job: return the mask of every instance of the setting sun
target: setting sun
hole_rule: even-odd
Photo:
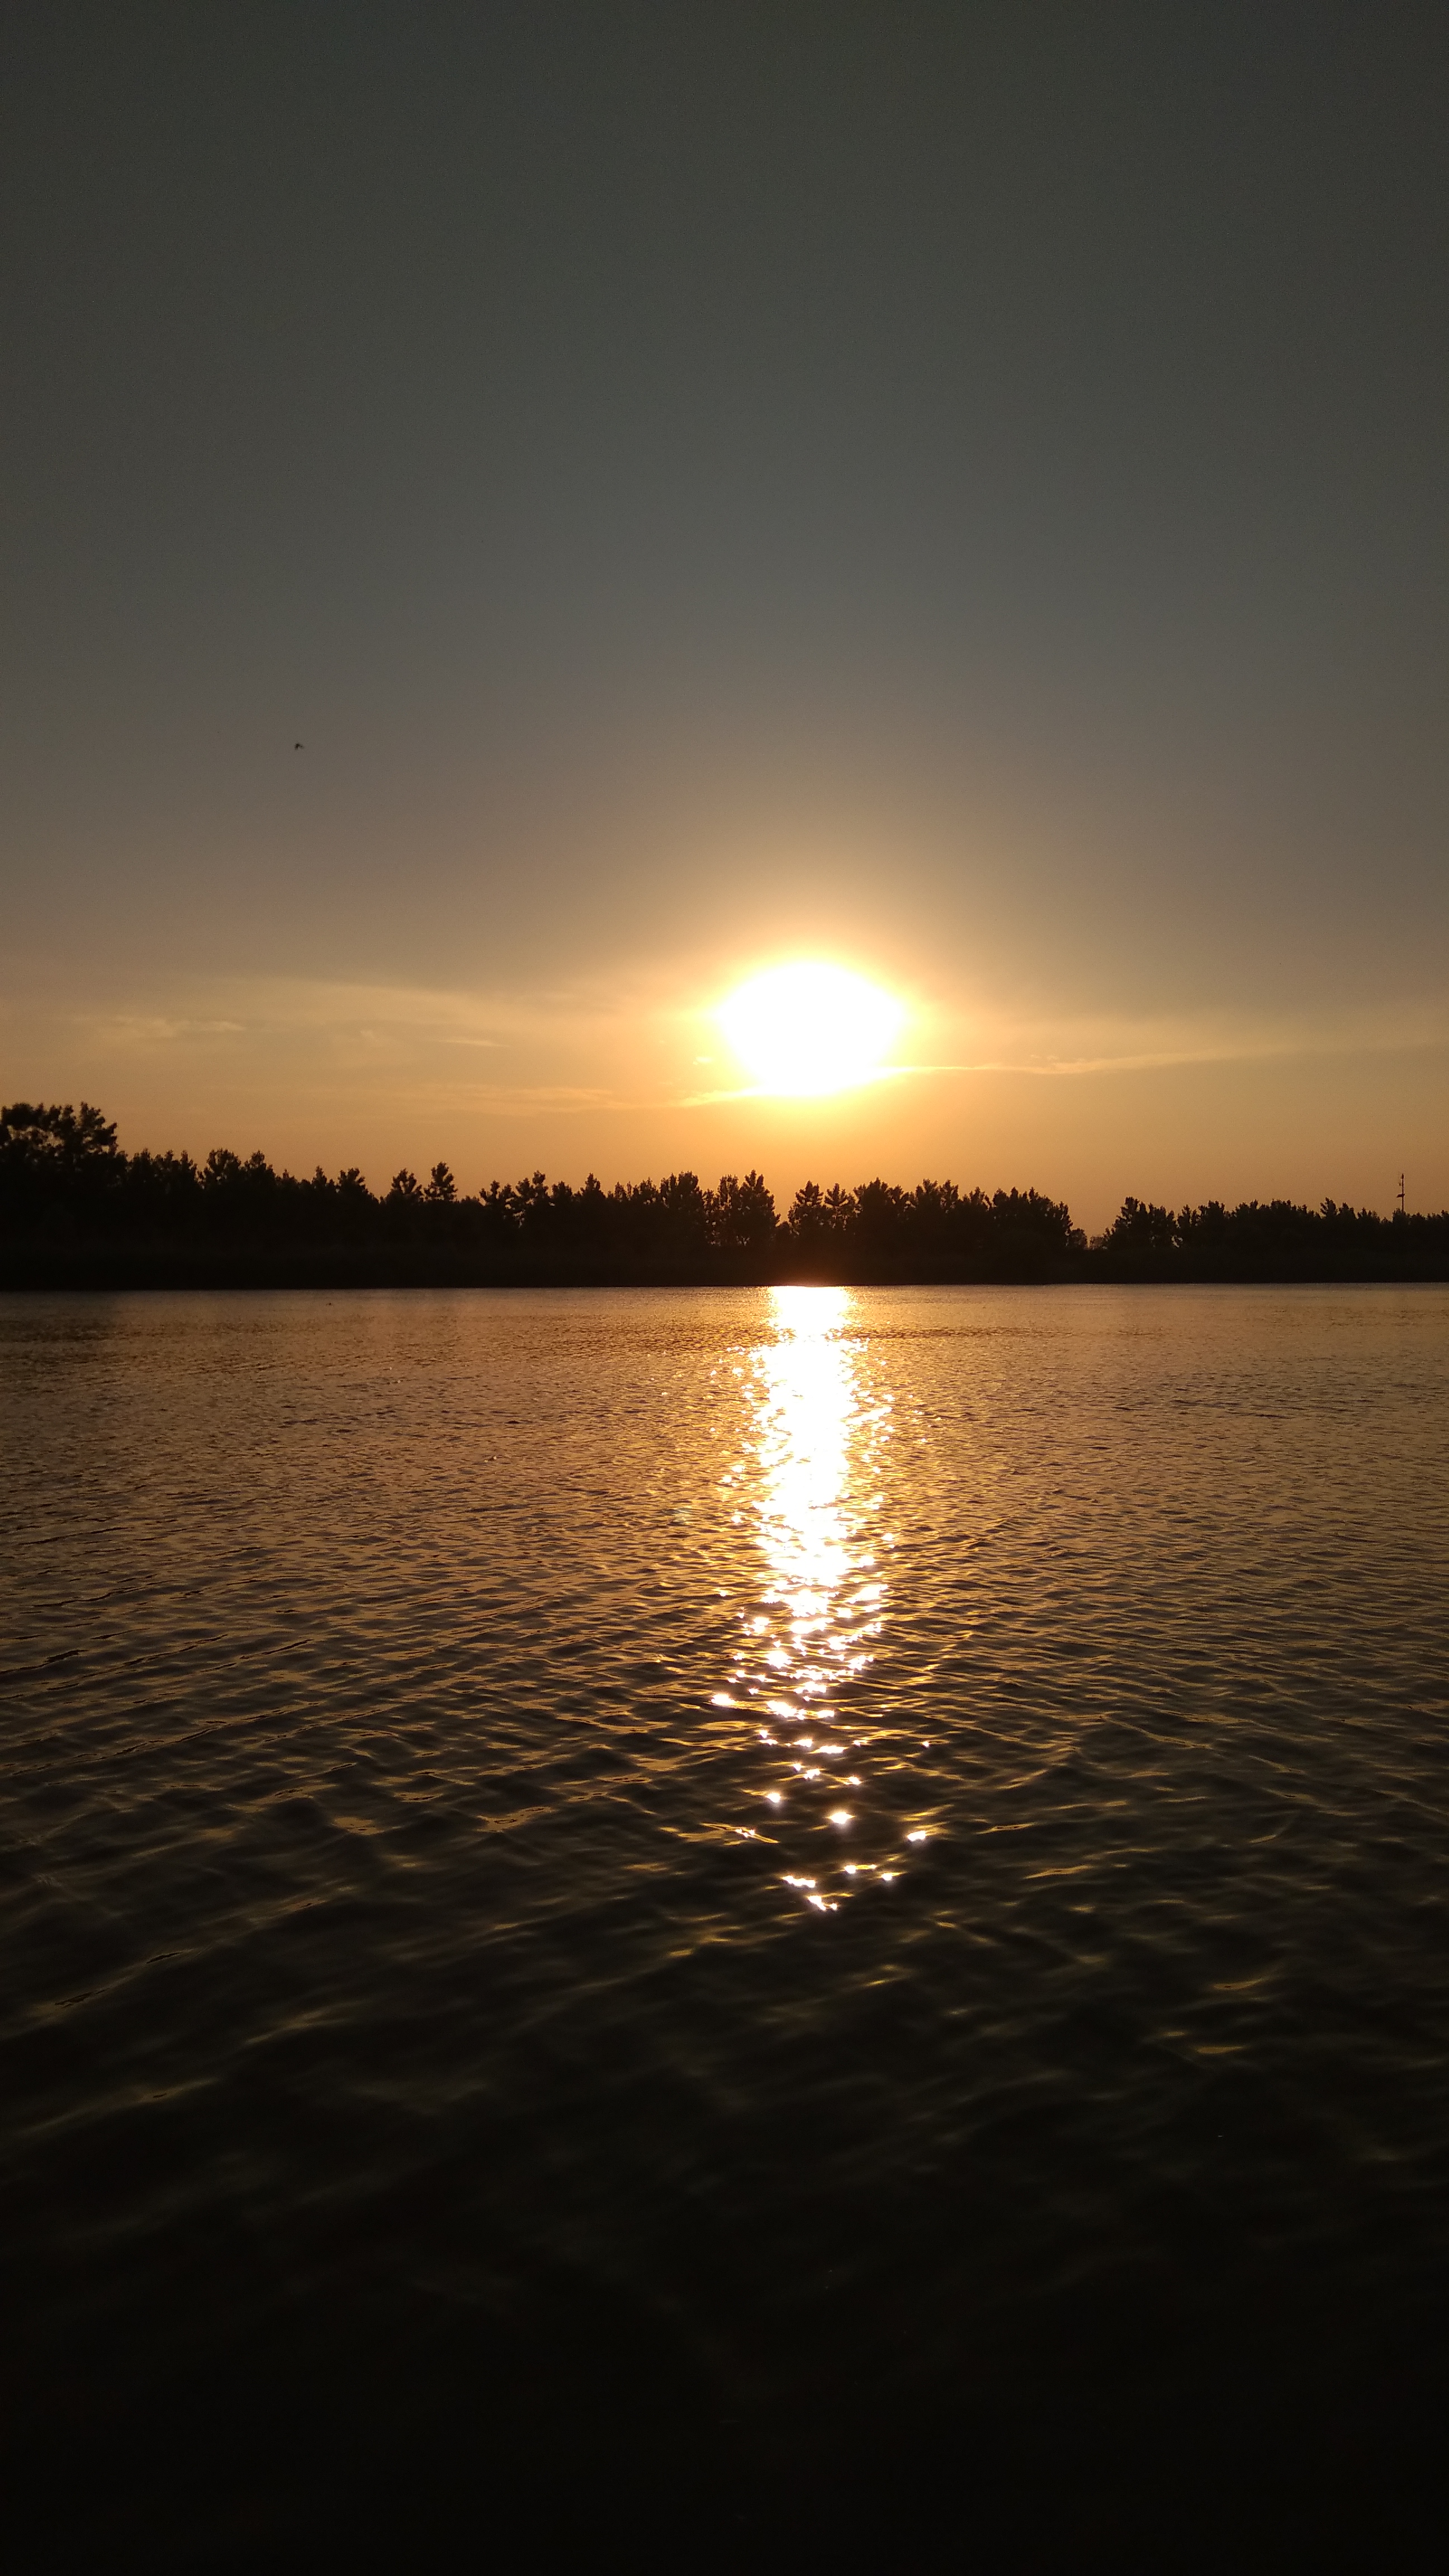
[[[882,1061],[906,1016],[896,997],[850,971],[828,963],[801,961],[766,970],[741,986],[719,1007],[718,1020],[733,1050],[762,1092],[796,1097],[825,1095],[868,1082],[882,1070]]]

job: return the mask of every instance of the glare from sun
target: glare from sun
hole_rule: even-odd
[[[717,1015],[729,1043],[760,1092],[784,1096],[821,1096],[869,1082],[883,1070],[883,1061],[907,1014],[897,998],[857,974],[827,962],[799,961],[766,970],[739,987],[722,1004]]]

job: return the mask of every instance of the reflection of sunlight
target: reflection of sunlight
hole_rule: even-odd
[[[775,1784],[761,1790],[772,1835],[829,1836],[831,1852],[811,1850],[814,1874],[783,1874],[819,1910],[836,1910],[816,1886],[822,1870],[829,1872],[844,1897],[847,1877],[865,1886],[859,1861],[841,1866],[840,1842],[856,1840],[857,1812],[837,1803],[841,1789],[861,1790],[859,1774],[834,1767],[859,1756],[860,1738],[850,1741],[851,1718],[834,1703],[860,1682],[882,1623],[886,1591],[876,1561],[882,1448],[889,1431],[889,1406],[855,1326],[856,1300],[848,1289],[790,1285],[770,1292],[774,1335],[753,1353],[745,1390],[751,1405],[750,1442],[735,1485],[764,1562],[765,1586],[740,1617],[731,1697],[716,1704],[753,1706],[782,1730],[777,1737],[762,1726],[757,1734]]]
[[[795,1692],[806,1699],[828,1693],[841,1658],[834,1619],[838,1596],[856,1565],[847,1495],[857,1408],[855,1377],[859,1354],[838,1337],[852,1305],[848,1290],[788,1286],[771,1292],[781,1337],[761,1355],[762,1400],[759,1415],[761,1483],[760,1533],[775,1582],[766,1600],[778,1611],[769,1659],[776,1669],[788,1668]]]

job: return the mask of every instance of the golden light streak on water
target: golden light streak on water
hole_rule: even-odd
[[[862,1775],[834,1769],[855,1753],[833,1705],[844,1686],[866,1675],[885,1615],[886,1585],[881,1572],[880,1459],[890,1436],[890,1400],[874,1381],[852,1291],[834,1287],[784,1286],[770,1292],[771,1335],[751,1354],[747,1449],[730,1484],[743,1505],[737,1521],[753,1543],[762,1576],[756,1600],[742,1611],[731,1692],[762,1709],[780,1732],[758,1731],[771,1765],[761,1794],[775,1826],[814,1832],[827,1824],[838,1837],[856,1827],[857,1809],[825,1804],[843,1785],[859,1790]],[[862,1869],[852,1862],[833,1895],[821,1895],[816,1880],[832,1864],[817,1861],[815,1876],[781,1873],[817,1910],[831,1909]]]

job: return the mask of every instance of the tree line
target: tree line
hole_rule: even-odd
[[[724,1176],[710,1189],[691,1171],[606,1189],[591,1175],[580,1188],[536,1173],[514,1182],[491,1180],[469,1195],[441,1161],[422,1179],[404,1167],[376,1194],[356,1167],[307,1179],[220,1147],[199,1163],[184,1153],[125,1152],[100,1109],[21,1103],[0,1109],[0,1284],[14,1286],[296,1284],[581,1284],[1108,1280],[1449,1277],[1449,1214],[1382,1216],[1326,1200],[1317,1210],[1285,1201],[1168,1209],[1129,1196],[1110,1228],[1089,1243],[1064,1204],[1034,1190],[963,1191],[950,1181],[801,1186],[783,1215],[759,1172]]]

